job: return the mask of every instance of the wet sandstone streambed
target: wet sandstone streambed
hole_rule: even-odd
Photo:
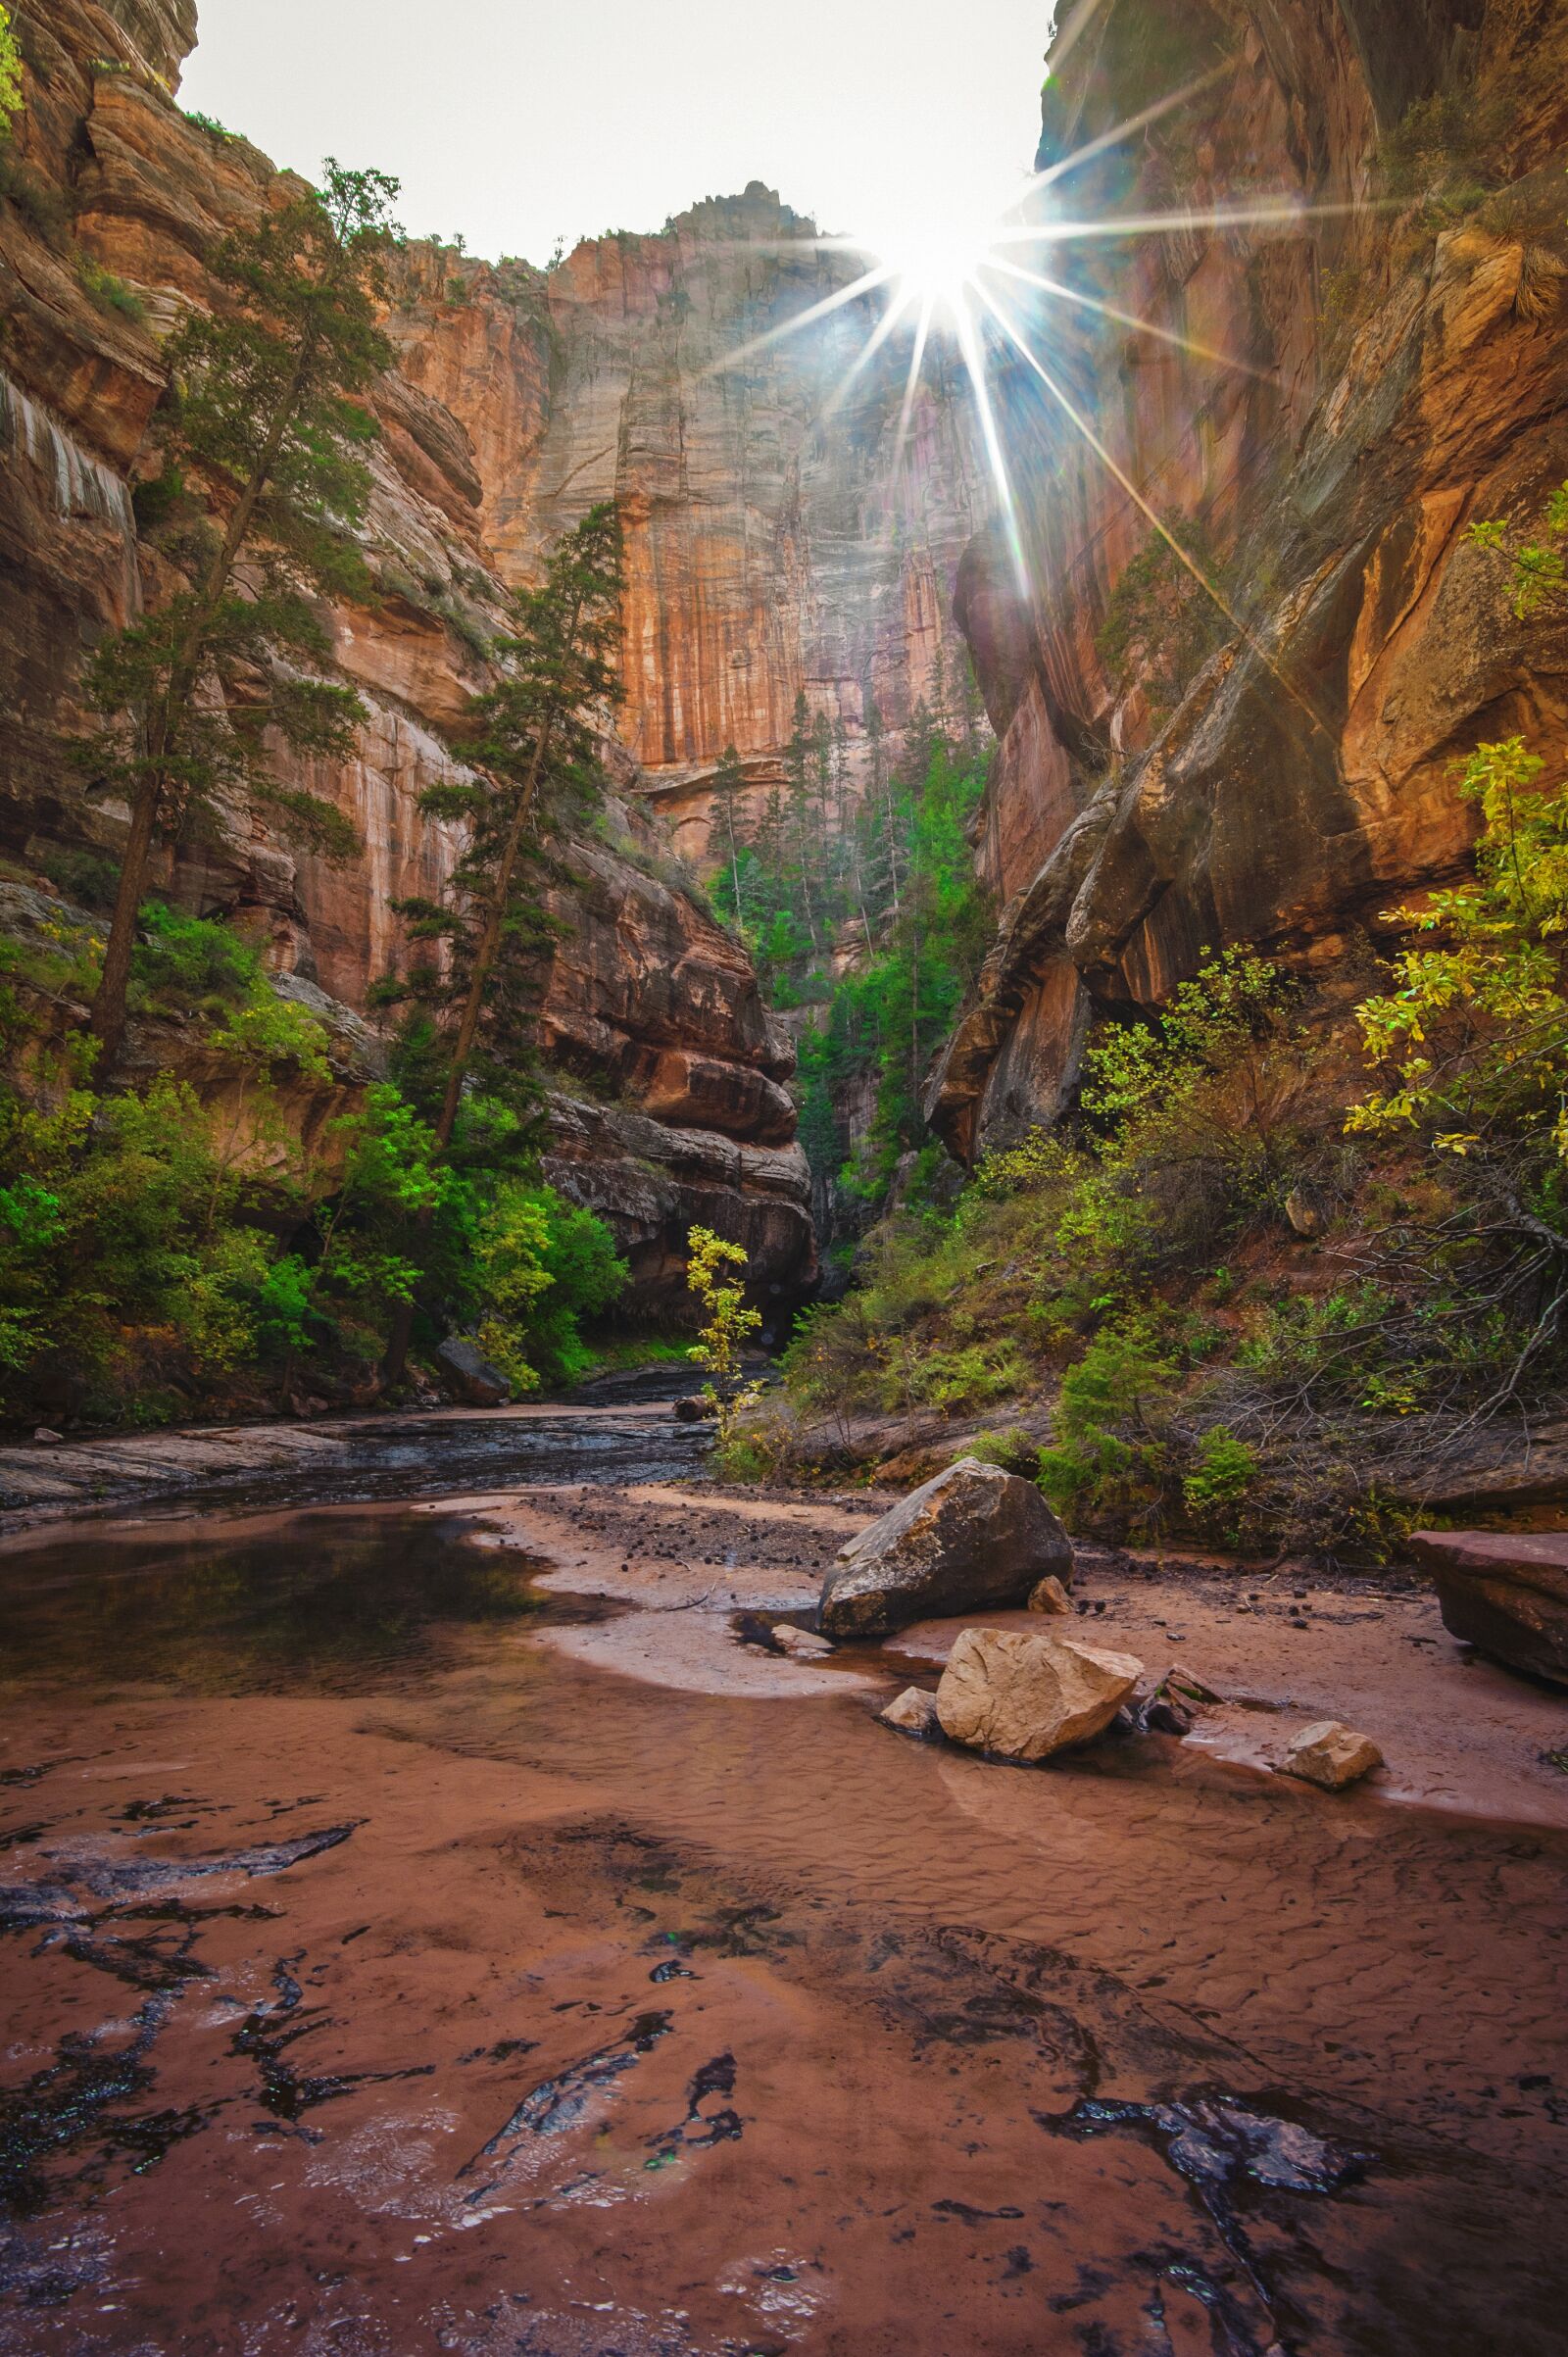
[[[963,2357],[969,2353],[1544,2352],[1561,2348],[1568,2110],[1562,1975],[1568,1850],[1545,1770],[1517,1812],[1424,1808],[1370,1792],[1334,1800],[1195,1744],[1152,1737],[1031,1774],[903,1742],[874,1724],[891,1681],[877,1658],[801,1669],[742,1645],[737,1608],[798,1610],[848,1514],[660,1492],[633,1458],[629,1491],[556,1488],[455,1506],[308,1508],[44,1533],[0,1554],[5,1677],[0,1753],[0,2351],[411,2357],[427,2350],[560,2357],[799,2350],[827,2357]],[[1413,1681],[1428,1675],[1431,1617],[1394,1630]],[[1520,1739],[1534,1757],[1558,1706],[1529,1695]],[[1381,1629],[1323,1638],[1365,1651]]]

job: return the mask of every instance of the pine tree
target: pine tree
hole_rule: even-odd
[[[331,804],[277,782],[262,741],[273,729],[296,754],[324,759],[347,752],[366,710],[352,691],[318,675],[330,651],[314,600],[365,589],[366,571],[352,536],[366,509],[370,475],[358,454],[378,429],[356,400],[390,363],[391,349],[373,319],[396,182],[375,172],[348,172],[329,160],[322,191],[305,190],[280,211],[220,243],[207,264],[225,300],[219,315],[193,314],[167,349],[174,396],[161,493],[164,549],[190,585],[103,643],[86,668],[85,691],[101,724],[72,755],[97,784],[129,804],[130,825],[91,1024],[107,1067],[120,1051],[136,922],[155,840],[176,837],[227,789],[243,789],[307,843],[338,857],[354,847],[354,832]],[[185,497],[184,468],[196,472],[218,513],[213,523]]]
[[[739,841],[736,813],[736,800],[744,789],[744,774],[736,746],[731,742],[724,749],[713,777],[712,788],[716,808],[721,814],[722,837],[729,861],[734,922],[738,929],[743,923]],[[710,825],[710,854],[711,858],[714,838],[720,834],[720,824]]]
[[[620,691],[615,666],[620,642],[621,534],[617,512],[609,504],[596,507],[557,547],[540,589],[516,597],[514,633],[495,644],[504,677],[471,706],[467,775],[434,785],[420,799],[426,813],[466,826],[465,848],[441,900],[397,902],[416,944],[443,944],[444,958],[416,964],[381,996],[413,998],[436,1022],[425,1057],[442,1076],[442,1099],[433,1129],[439,1154],[449,1153],[466,1084],[474,1072],[494,1077],[503,1092],[514,1083],[528,1013],[529,966],[549,932],[523,884],[542,848],[548,820],[593,798],[601,786],[598,741]],[[399,1309],[384,1367],[389,1382],[401,1377],[413,1329],[413,1302]]]
[[[789,817],[794,839],[802,909],[813,954],[820,948],[813,879],[815,849],[810,804],[810,778],[813,742],[807,698],[804,689],[798,691],[794,710],[792,734],[785,750]]]
[[[408,900],[393,904],[409,920],[413,941],[445,943],[444,960],[413,968],[404,989],[436,1015],[447,1069],[435,1135],[442,1151],[448,1148],[475,1056],[503,1072],[515,1063],[527,965],[541,939],[536,909],[521,889],[547,815],[595,797],[601,785],[598,746],[608,712],[620,694],[615,665],[620,641],[621,531],[613,505],[598,506],[556,547],[542,587],[514,599],[514,632],[494,645],[504,674],[499,684],[472,702],[465,747],[469,772],[430,787],[419,800],[426,814],[466,825],[466,845],[441,901]]]

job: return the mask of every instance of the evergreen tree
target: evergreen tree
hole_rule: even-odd
[[[443,958],[416,963],[381,996],[412,998],[426,1021],[418,1048],[427,1080],[441,1084],[433,1140],[439,1155],[449,1154],[469,1076],[490,1077],[502,1093],[514,1093],[528,1011],[530,963],[548,933],[524,881],[541,855],[548,819],[591,799],[601,786],[597,739],[620,691],[614,665],[620,638],[621,530],[614,507],[602,504],[557,546],[541,588],[516,597],[514,632],[495,646],[504,676],[470,708],[469,774],[433,786],[420,798],[427,814],[466,824],[466,846],[441,900],[399,902],[416,944],[443,944]],[[412,1297],[398,1312],[384,1366],[388,1381],[398,1381],[406,1361],[416,1308]],[[425,1242],[429,1221],[421,1218],[418,1241]]]
[[[820,946],[813,873],[817,858],[817,830],[812,826],[811,784],[813,741],[807,696],[799,689],[794,710],[792,734],[785,751],[789,824],[801,908],[813,954]]]
[[[740,846],[736,813],[736,799],[744,789],[744,775],[736,746],[731,742],[724,749],[714,775],[712,788],[718,819],[710,826],[710,858],[713,856],[715,839],[723,843],[729,865],[732,919],[738,926],[741,922],[742,901],[740,867]]]
[[[102,644],[86,669],[86,693],[101,724],[74,756],[99,785],[129,804],[130,824],[91,1023],[107,1067],[120,1050],[137,918],[155,840],[177,836],[226,789],[242,788],[308,844],[338,856],[354,847],[353,830],[329,803],[278,783],[263,748],[266,731],[275,730],[294,753],[321,759],[344,754],[366,710],[352,691],[318,675],[330,651],[314,600],[363,590],[368,576],[352,536],[366,510],[370,476],[359,454],[378,429],[358,401],[392,358],[374,319],[396,182],[375,172],[348,172],[328,160],[323,190],[304,190],[279,212],[222,241],[207,260],[224,302],[218,315],[193,314],[166,350],[174,392],[165,468],[150,506],[163,508],[163,546],[189,585]],[[184,494],[184,468],[199,475],[219,517],[211,524]]]
[[[426,789],[420,806],[429,815],[465,824],[465,847],[440,902],[409,900],[395,904],[416,943],[444,943],[444,959],[415,965],[400,988],[436,1017],[436,1057],[445,1067],[435,1137],[442,1151],[450,1145],[466,1084],[477,1059],[504,1075],[515,1065],[530,958],[543,939],[536,908],[522,890],[526,871],[538,857],[544,818],[591,799],[601,790],[598,740],[620,691],[615,666],[620,638],[621,530],[613,505],[597,506],[556,548],[541,588],[516,596],[514,634],[495,643],[504,677],[469,708],[468,773]]]

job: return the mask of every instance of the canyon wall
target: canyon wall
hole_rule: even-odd
[[[1058,218],[1290,200],[1299,217],[1048,249],[1079,300],[1035,302],[1028,327],[1063,400],[1015,359],[1000,389],[1016,463],[1027,582],[995,528],[975,538],[961,565],[957,607],[1000,740],[980,855],[1003,914],[982,986],[930,1083],[928,1114],[961,1159],[1059,1109],[1093,1010],[1151,1007],[1216,946],[1250,940],[1292,961],[1363,973],[1395,901],[1463,865],[1475,818],[1454,793],[1453,762],[1478,742],[1521,732],[1552,762],[1568,750],[1568,626],[1559,606],[1520,621],[1506,598],[1504,565],[1466,538],[1474,518],[1534,519],[1568,468],[1563,162],[1568,129],[1568,33],[1559,0],[1122,0],[1074,44],[1046,89],[1043,171],[1194,76],[1207,77],[1191,103],[1055,184]],[[1152,508],[1218,594],[1207,596],[1156,537]],[[1093,450],[1062,403],[1074,404],[1104,447]]]
[[[40,884],[69,900],[74,875],[117,857],[127,813],[81,784],[62,746],[81,726],[78,676],[85,652],[165,585],[135,523],[136,484],[157,469],[153,417],[166,389],[160,340],[189,306],[211,298],[202,259],[214,238],[275,200],[279,183],[265,156],[183,116],[172,94],[196,25],[187,0],[58,0],[15,9],[26,89],[0,193],[0,859],[24,893]],[[259,943],[278,977],[355,1011],[398,948],[394,899],[435,890],[453,860],[453,836],[418,810],[418,795],[454,767],[443,734],[487,678],[486,640],[504,622],[508,586],[530,575],[570,502],[535,518],[532,487],[560,440],[561,340],[545,279],[520,265],[486,270],[425,245],[400,256],[389,329],[401,357],[373,397],[380,423],[367,545],[377,600],[329,614],[335,663],[370,711],[350,761],[303,766],[298,776],[352,819],[362,848],[337,867],[294,853],[256,810],[227,810],[217,840],[182,847],[164,878],[190,905],[228,915]],[[568,846],[548,901],[560,937],[544,980],[540,1042],[558,1076],[551,1171],[563,1188],[604,1212],[630,1257],[641,1309],[663,1312],[681,1304],[681,1242],[699,1217],[747,1246],[760,1292],[795,1299],[813,1270],[808,1177],[786,1088],[794,1052],[766,1017],[748,959],[694,897],[647,810],[635,750],[607,748],[615,790],[598,837]],[[633,531],[633,615],[642,562]]]
[[[799,333],[779,333],[848,289],[868,263],[828,246],[772,192],[755,182],[741,196],[697,205],[658,233],[589,240],[546,274],[411,248],[393,326],[403,378],[463,422],[471,448],[484,548],[508,583],[533,579],[546,548],[598,501],[616,500],[627,537],[623,737],[641,771],[638,789],[669,822],[681,853],[702,865],[710,853],[712,769],[728,744],[738,749],[748,793],[758,801],[778,781],[800,694],[839,738],[849,793],[867,769],[866,724],[873,700],[892,751],[920,702],[935,708],[956,695],[965,652],[952,613],[958,561],[990,508],[970,398],[956,352],[934,345],[899,449],[907,361],[895,342],[863,358],[885,302],[880,291],[829,309]]]

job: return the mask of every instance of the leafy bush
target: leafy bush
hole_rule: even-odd
[[[1183,1497],[1189,1508],[1200,1517],[1240,1504],[1253,1487],[1259,1469],[1255,1451],[1224,1426],[1214,1426],[1201,1436],[1192,1470],[1183,1478]]]
[[[12,120],[23,104],[22,60],[8,8],[0,3],[0,141],[8,137]]]
[[[479,1220],[475,1251],[475,1284],[486,1311],[479,1332],[479,1346],[520,1393],[578,1379],[593,1365],[593,1355],[582,1340],[581,1323],[601,1314],[619,1297],[627,1280],[626,1266],[615,1254],[609,1229],[595,1214],[568,1203],[553,1189],[513,1182],[501,1187]]]
[[[77,260],[76,274],[82,288],[101,309],[119,314],[139,324],[146,320],[147,309],[144,299],[116,274],[84,254]]]
[[[141,1091],[104,1099],[76,1086],[52,1109],[31,1108],[13,1096],[0,1101],[0,1397],[10,1413],[54,1400],[97,1414],[163,1410],[197,1382],[228,1375],[256,1352],[258,1294],[275,1246],[245,1219],[250,1188],[242,1172],[224,1159],[194,1091],[165,1074]]]
[[[1039,1452],[1039,1483],[1058,1512],[1106,1511],[1157,1487],[1166,1459],[1161,1428],[1177,1370],[1137,1329],[1107,1328],[1092,1341],[1080,1361],[1063,1375],[1054,1417],[1055,1441]]]

